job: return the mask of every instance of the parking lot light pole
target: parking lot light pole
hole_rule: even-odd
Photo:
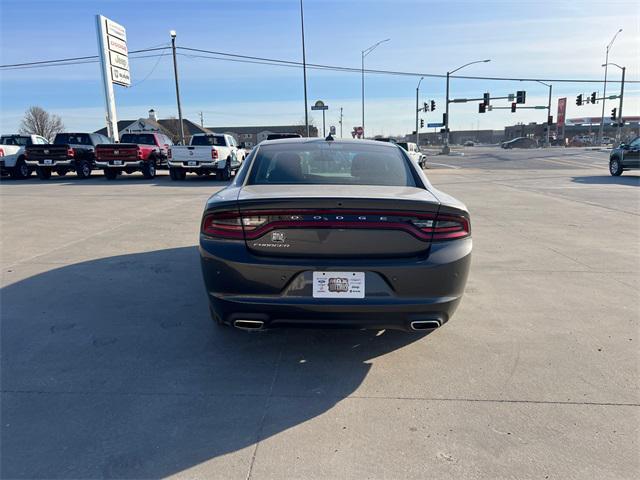
[[[622,70],[621,87],[619,98],[618,118],[617,122],[618,126],[617,131],[617,143],[621,142],[622,124],[622,112],[624,92],[624,88],[626,67],[624,67],[610,61],[609,64],[617,67]],[[601,65],[606,68],[605,64]]]
[[[304,90],[304,97],[305,119],[306,137],[310,137],[310,128],[308,118],[308,108],[307,89],[306,66],[305,38],[304,29],[304,25],[303,4],[302,0],[300,0],[301,31],[302,41],[303,72]]]
[[[622,32],[621,27],[615,34],[610,42],[606,47],[605,66],[604,83],[602,99],[602,109],[600,126],[599,131],[599,141],[602,145],[602,141],[604,132],[604,124],[606,96],[607,78],[608,68],[608,56],[611,48],[618,34]]]
[[[361,51],[361,81],[362,103],[362,118],[361,120],[363,132],[363,138],[365,135],[364,131],[365,125],[365,81],[364,62],[364,58],[376,48],[381,44],[391,40],[388,38],[378,42],[364,50]]]
[[[550,146],[550,136],[551,122],[549,121],[551,114],[552,91],[552,85],[538,80],[537,82],[548,87],[549,91],[547,111],[547,129],[545,142],[545,146],[548,147]]]
[[[180,126],[180,140],[181,144],[185,144],[184,128],[183,121],[181,106],[179,87],[177,66],[176,51],[175,41],[176,37],[176,31],[171,29],[170,33],[172,46],[173,58],[174,74],[176,94],[177,102],[178,114]]]
[[[470,62],[459,67],[451,71],[448,71],[446,75],[446,90],[445,123],[444,121],[445,133],[444,143],[442,153],[448,155],[450,151],[449,144],[449,105],[450,101],[449,96],[449,89],[450,75],[468,66],[479,63],[486,63],[492,61],[489,59],[484,59],[486,60],[481,60]]]
[[[424,78],[425,77],[421,77],[418,83],[416,90],[416,116],[415,120],[416,126],[416,144],[419,149],[419,88],[421,83]]]

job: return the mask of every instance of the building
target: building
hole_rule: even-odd
[[[136,120],[121,120],[117,122],[118,125],[119,135],[136,131],[160,132],[167,135],[176,143],[178,143],[180,136],[179,120],[174,118],[164,119],[157,119],[155,111],[151,108],[147,118],[140,118]],[[191,136],[197,133],[212,133],[208,130],[187,119],[183,119],[185,142],[189,143]],[[107,136],[107,128],[105,127],[95,132]]]
[[[295,133],[306,137],[306,127],[303,125],[285,125],[283,126],[255,126],[217,127],[207,127],[207,130],[217,133],[229,134],[234,137],[238,144],[243,144],[248,147],[252,147],[265,140],[269,134],[276,133]],[[310,137],[318,137],[318,129],[314,126],[310,126]]]

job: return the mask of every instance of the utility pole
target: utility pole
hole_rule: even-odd
[[[551,114],[552,90],[552,85],[541,81],[536,82],[548,87],[549,89],[548,101],[547,112],[547,119],[546,126],[547,124],[546,133],[545,146],[548,147],[550,146],[550,134],[551,124],[550,120]]]
[[[180,127],[180,138],[181,144],[185,144],[184,128],[182,114],[180,97],[178,77],[177,63],[176,56],[176,48],[175,43],[176,33],[173,29],[170,32],[172,47],[173,58],[174,72],[175,84],[177,103],[178,112]]]
[[[306,71],[306,59],[305,46],[304,23],[303,6],[303,2],[304,1],[300,0],[301,31],[302,39],[302,45],[303,67],[304,91],[304,98],[305,116],[306,136],[309,137],[310,135],[310,130],[308,116],[307,84]]]
[[[364,133],[365,123],[365,81],[364,58],[381,44],[386,42],[390,40],[389,38],[386,39],[382,40],[364,50],[361,51],[361,81],[362,103],[362,121],[363,137],[365,137],[365,131]]]
[[[424,77],[421,77],[418,83],[416,90],[416,116],[415,120],[416,128],[416,144],[419,149],[419,89],[421,82],[422,81]]]
[[[340,118],[339,122],[340,126],[340,138],[343,138],[343,107],[340,107]]]
[[[454,70],[447,72],[446,77],[446,102],[444,124],[445,130],[444,143],[442,153],[448,155],[450,151],[449,142],[449,102],[450,104],[449,91],[450,75],[470,65],[480,63],[486,63],[492,61],[489,59],[484,59],[486,60],[481,60],[470,62],[459,67]]]
[[[622,134],[623,118],[622,113],[623,103],[624,89],[625,77],[626,67],[622,67],[622,76],[621,83],[620,100],[619,104],[618,123],[618,139],[617,137],[618,145],[622,140],[621,136]]]
[[[622,32],[622,29],[619,29],[613,37],[610,43],[606,46],[605,66],[604,83],[602,103],[602,109],[600,126],[599,131],[599,143],[602,144],[602,142],[604,131],[604,124],[606,96],[607,77],[608,69],[608,56],[611,48],[618,34]]]

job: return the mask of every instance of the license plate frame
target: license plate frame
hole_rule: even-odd
[[[188,160],[187,165],[191,167],[196,166],[197,166],[197,161],[189,161]]]
[[[313,298],[327,298],[336,299],[340,298],[357,299],[365,299],[365,272],[342,272],[320,271],[313,271],[312,282],[312,294]]]
[[[44,159],[43,162],[44,165],[51,165],[53,164],[53,160],[51,159]]]
[[[114,160],[113,163],[115,165],[120,166],[124,163],[120,160]]]

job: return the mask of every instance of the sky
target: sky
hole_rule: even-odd
[[[626,80],[640,82],[640,3],[636,1],[544,0],[532,1],[304,0],[306,62],[360,68],[362,50],[382,39],[390,38],[366,57],[366,68],[442,75],[468,62],[488,58],[492,62],[470,65],[458,74],[497,77],[561,79],[591,79],[598,83],[553,83],[552,113],[555,117],[558,97],[568,97],[568,117],[600,116],[602,105],[575,106],[575,95],[602,92],[606,46],[618,29],[622,29],[611,49],[608,60],[627,67]],[[302,61],[299,0],[184,0],[178,1],[0,0],[0,61],[2,65],[43,60],[94,55],[98,53],[95,14],[103,14],[126,27],[129,50],[169,46],[169,30],[177,31],[177,46],[295,61]],[[199,58],[179,50],[178,63],[184,117],[199,123],[201,111],[206,126],[234,126],[298,124],[304,122],[303,71],[297,68]],[[98,63],[41,68],[0,69],[0,133],[15,133],[28,106],[38,105],[62,117],[67,130],[92,131],[105,126],[105,106]],[[171,51],[168,47],[150,58],[131,59],[132,88],[114,87],[119,119],[145,118],[150,107],[162,118],[177,115]],[[398,135],[414,131],[417,76],[366,74],[366,135]],[[307,70],[309,105],[321,98],[328,106],[326,125],[337,125],[341,107],[345,135],[361,123],[361,73]],[[450,124],[451,129],[500,129],[518,122],[545,122],[546,110],[497,110],[479,115],[477,102],[451,105]],[[526,89],[528,106],[547,105],[548,88],[535,82],[451,79],[451,98],[477,98],[487,91],[495,98]],[[420,102],[436,100],[436,111],[420,115],[427,123],[441,121],[444,109],[445,79],[425,77],[420,86]],[[640,115],[640,84],[628,83],[625,88],[624,115]],[[609,83],[607,95],[619,93],[619,83]],[[620,70],[609,68],[609,79],[620,80]],[[310,113],[315,125],[323,125],[320,112]],[[494,100],[494,106],[509,106],[508,100]],[[607,101],[606,116],[617,102]]]

